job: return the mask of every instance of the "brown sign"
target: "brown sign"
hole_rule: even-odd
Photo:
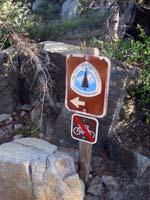
[[[97,119],[89,117],[86,117],[78,114],[74,114],[73,116],[72,114],[71,129],[71,134],[72,138],[77,140],[82,141],[93,144],[97,142],[98,127],[98,123],[99,124]]]
[[[93,116],[98,117],[102,117],[106,114],[108,97],[109,84],[110,74],[110,62],[108,58],[96,56],[78,55],[70,55],[67,59],[66,82],[66,106],[68,110]]]

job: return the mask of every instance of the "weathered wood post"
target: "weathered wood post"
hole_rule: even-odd
[[[90,144],[83,142],[80,141],[79,144],[79,157],[80,171],[79,173],[81,178],[84,182],[86,184],[89,178],[90,173],[91,169],[91,165],[92,151],[92,144]],[[99,50],[96,48],[85,48],[84,51],[85,54],[88,55],[92,55],[99,56]]]

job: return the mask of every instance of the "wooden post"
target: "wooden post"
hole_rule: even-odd
[[[83,142],[79,142],[79,158],[80,168],[80,172],[79,170],[80,177],[84,182],[86,184],[89,178],[90,173],[91,169],[91,165],[92,151],[92,144],[90,144]],[[99,50],[96,48],[85,48],[84,51],[85,54],[88,55],[92,55],[99,56]]]

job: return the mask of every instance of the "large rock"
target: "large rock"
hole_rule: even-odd
[[[69,0],[65,1],[62,7],[61,15],[62,19],[66,20],[70,20],[77,17],[79,10],[80,5],[80,1],[78,0]]]
[[[133,178],[142,178],[146,172],[147,174],[148,170],[150,173],[150,158],[138,153],[133,151],[129,149],[128,149],[118,142],[114,137],[110,137],[108,140],[108,144],[107,149],[108,149],[108,153],[111,159],[121,164],[126,170],[132,179]],[[149,176],[150,178],[150,175]]]
[[[108,110],[107,114],[104,118],[99,120],[100,122],[99,134],[98,141],[96,145],[96,146],[105,145],[105,143],[107,139],[108,134],[111,135],[111,134],[117,125],[120,112],[122,107],[122,103],[124,99],[126,94],[126,90],[130,84],[131,81],[136,70],[134,68],[130,68],[123,66],[120,62],[115,60],[111,60],[111,73],[110,84],[109,95]],[[73,143],[77,144],[77,142],[71,138],[70,134],[71,118],[72,113],[66,110],[65,106],[63,106],[63,107],[56,122],[55,133],[56,139],[60,145],[60,143],[69,146],[67,145],[72,145]],[[53,59],[54,63],[57,62],[63,61],[62,69],[63,69],[65,75],[65,60],[67,55],[70,54],[76,54],[81,53],[79,48],[75,46],[66,44],[64,43],[60,43],[48,41],[42,43],[44,49],[47,51],[51,52]],[[61,82],[61,91],[65,91],[65,80],[63,76],[60,80]]]
[[[37,11],[40,7],[42,4],[43,6],[43,0],[36,0],[33,2],[32,9],[33,11]]]
[[[84,189],[83,185],[75,171],[73,159],[66,154],[61,152],[57,151],[57,147],[39,139],[27,138],[18,139],[13,142],[7,143],[0,146],[0,200],[22,200],[20,199],[29,200],[82,200],[84,196]]]

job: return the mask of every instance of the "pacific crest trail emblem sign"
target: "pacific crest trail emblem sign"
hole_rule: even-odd
[[[65,103],[68,110],[87,115],[98,117],[103,117],[106,113],[107,109],[108,93],[109,89],[110,69],[110,62],[108,58],[104,57],[97,56],[75,55],[71,55],[67,58],[66,81],[66,101]]]

